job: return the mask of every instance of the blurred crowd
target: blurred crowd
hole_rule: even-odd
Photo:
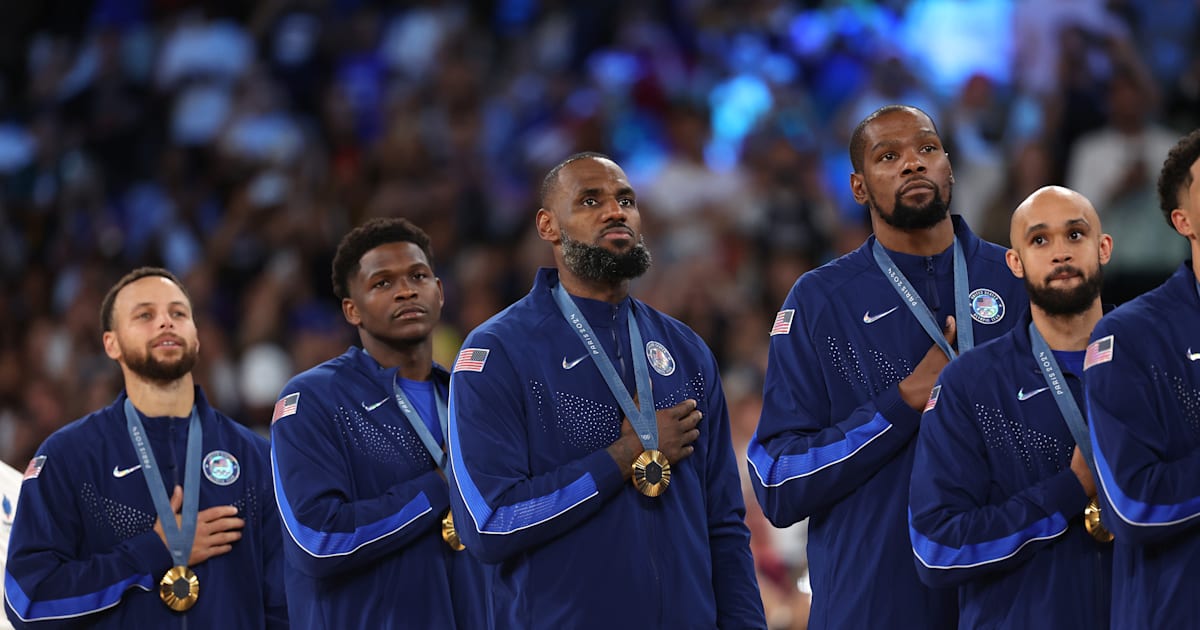
[[[751,0],[586,1],[154,0],[51,0],[9,4],[0,37],[0,458],[20,468],[52,430],[114,399],[120,374],[99,343],[97,311],[103,290],[136,265],[162,264],[183,277],[196,306],[202,347],[198,377],[216,406],[265,434],[275,398],[288,377],[339,353],[355,339],[330,291],[329,264],[340,235],[369,216],[405,215],[429,232],[447,300],[435,352],[448,365],[466,332],[528,291],[536,266],[552,262],[531,229],[539,181],[549,167],[575,150],[602,150],[622,164],[634,182],[655,264],[633,294],[694,327],[721,362],[738,444],[744,445],[757,420],[770,322],[799,274],[859,245],[869,232],[867,218],[849,195],[846,142],[855,122],[880,105],[898,102],[921,106],[938,122],[956,172],[952,208],[988,239],[1006,244],[1009,211],[1042,184],[1063,183],[1088,195],[1117,242],[1105,300],[1122,302],[1166,277],[1187,251],[1157,213],[1153,178],[1178,135],[1200,125],[1200,4],[1194,0],[933,0],[862,2]],[[804,556],[795,536],[773,534],[750,498],[748,515],[768,606],[785,626]]]

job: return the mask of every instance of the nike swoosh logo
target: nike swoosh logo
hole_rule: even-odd
[[[140,464],[127,468],[121,469],[115,465],[112,473],[115,478],[122,478],[141,468],[143,466]]]
[[[1017,397],[1019,401],[1023,401],[1027,400],[1040,393],[1049,389],[1049,387],[1042,387],[1042,388],[1034,390],[1030,392],[1024,392],[1022,387],[1018,392]]]
[[[897,310],[898,306],[872,316],[869,311],[865,312],[862,319],[865,324],[871,324],[888,315]]]
[[[1194,361],[1200,360],[1200,353],[1193,353],[1189,347],[1186,354],[1189,360]]]
[[[375,403],[369,405],[365,402],[362,402],[361,404],[365,411],[370,412],[377,408],[389,399],[385,398]]]
[[[569,370],[571,369],[587,358],[588,355],[585,355],[579,358],[572,361],[568,361],[566,357],[564,356],[562,363],[563,370]]]

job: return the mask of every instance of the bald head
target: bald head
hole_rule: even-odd
[[[1099,217],[1091,202],[1078,192],[1061,186],[1047,186],[1037,190],[1026,198],[1013,212],[1010,228],[1010,241],[1014,249],[1021,249],[1020,245],[1040,229],[1081,224],[1085,225],[1097,234],[1101,234],[1101,226]]]

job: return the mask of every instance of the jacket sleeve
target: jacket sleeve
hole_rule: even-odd
[[[716,362],[708,352],[710,364],[706,381],[709,385],[702,414],[703,432],[708,442],[705,483],[712,564],[713,588],[716,597],[718,628],[767,628],[750,545],[750,532],[745,523],[745,508],[737,460],[732,446],[730,420]]]
[[[311,387],[292,381],[282,392],[281,399],[299,393],[296,413],[273,422],[271,452],[276,499],[287,543],[285,550],[289,564],[308,575],[323,578],[379,561],[380,556],[398,550],[436,526],[449,506],[446,484],[432,464],[428,472],[392,486],[381,496],[359,498],[353,486],[348,463],[350,459],[333,418],[332,405]]]
[[[569,531],[599,511],[604,502],[619,492],[623,477],[608,452],[602,448],[552,470],[534,475],[530,467],[531,456],[527,434],[526,384],[517,373],[504,345],[493,334],[476,332],[469,337],[463,347],[487,350],[489,354],[481,371],[457,371],[452,374],[449,413],[451,476],[451,502],[457,529],[468,550],[485,562],[497,563],[513,557]]]
[[[273,509],[260,510],[261,517],[259,524],[264,552],[263,573],[265,580],[263,595],[266,627],[270,630],[286,630],[289,626],[289,622],[284,581],[284,557],[282,532],[278,510]],[[259,495],[267,500],[261,501],[258,505],[276,505],[273,483],[264,476],[259,488]],[[269,446],[264,439],[261,444],[262,462],[268,462],[270,457]]]
[[[1012,570],[1027,561],[1030,556],[1066,532],[1071,518],[1082,512],[1088,500],[1081,484],[1069,468],[998,501],[989,498],[990,485],[989,456],[970,398],[974,381],[952,362],[941,374],[934,406],[924,413],[918,437],[909,497],[909,532],[919,576],[930,587],[956,586],[985,574]]]
[[[1156,380],[1149,372],[1147,358],[1135,355],[1135,335],[1106,329],[1103,319],[1092,334],[1093,344],[1111,343],[1112,360],[1090,365],[1085,370],[1089,430],[1098,477],[1097,486],[1103,502],[1101,515],[1104,524],[1118,540],[1131,544],[1141,544],[1166,538],[1196,527],[1200,511],[1200,449],[1180,456],[1174,452],[1171,438],[1185,419],[1169,408],[1163,396],[1156,394]]]
[[[39,475],[24,480],[10,538],[4,590],[8,615],[15,627],[77,627],[89,615],[118,605],[127,589],[155,590],[160,577],[173,565],[170,553],[156,533],[151,529],[120,542],[109,552],[85,555],[77,551],[86,525],[83,519],[84,509],[78,502],[78,481],[72,477],[73,465],[81,455],[72,451],[62,440],[53,435],[38,451],[37,457],[44,457]]]
[[[766,516],[776,527],[786,527],[827,508],[852,493],[909,443],[919,424],[920,414],[903,402],[896,384],[860,405],[844,418],[832,418],[829,388],[818,357],[825,354],[817,349],[813,328],[797,292],[797,284],[784,302],[783,311],[793,310],[791,331],[771,336],[768,366],[764,386],[763,407],[758,427],[748,446],[748,463],[755,494]]]

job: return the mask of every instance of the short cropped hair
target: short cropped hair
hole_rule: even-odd
[[[1196,129],[1182,138],[1170,151],[1162,167],[1157,184],[1157,188],[1161,210],[1168,225],[1174,227],[1171,217],[1172,210],[1181,207],[1180,194],[1194,182],[1190,167],[1200,158],[1200,129]]]
[[[102,301],[99,313],[101,332],[108,332],[113,330],[113,313],[115,300],[120,291],[130,284],[146,277],[162,277],[167,279],[178,286],[188,301],[189,307],[191,303],[191,296],[180,280],[171,272],[163,268],[146,266],[138,268],[128,273],[115,283],[108,291]]]
[[[359,271],[361,259],[367,252],[381,245],[398,242],[409,242],[418,246],[424,254],[429,265],[433,268],[433,257],[430,238],[424,231],[405,218],[374,218],[353,229],[343,237],[338,246],[333,260],[331,278],[334,294],[340,299],[350,298],[349,285],[349,278]]]
[[[564,167],[573,162],[583,159],[602,159],[612,161],[612,158],[602,153],[591,151],[586,151],[573,154],[569,156],[553,167],[549,171],[543,179],[540,190],[539,201],[542,208],[545,208],[547,199],[555,187],[559,173]]]
[[[931,115],[914,106],[898,104],[890,104],[877,109],[861,121],[855,128],[851,136],[848,147],[850,159],[855,173],[862,173],[865,159],[865,129],[878,118],[884,115],[900,111],[908,111],[918,113],[925,116],[933,126],[934,133],[940,135]]]

